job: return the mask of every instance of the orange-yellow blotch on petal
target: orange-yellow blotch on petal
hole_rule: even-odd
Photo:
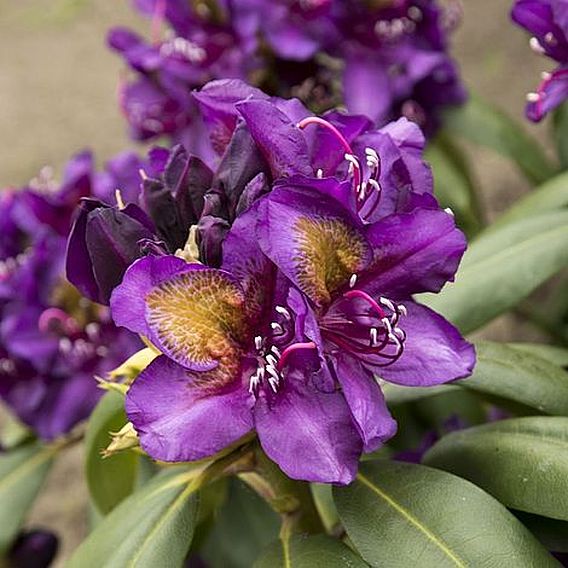
[[[298,282],[303,292],[320,305],[329,303],[333,292],[349,281],[351,275],[364,268],[369,254],[369,246],[363,236],[355,229],[340,219],[335,218],[301,217],[295,224],[294,229],[297,245],[296,250],[297,254],[294,259]]]
[[[181,364],[194,369],[204,369],[216,367],[215,374],[218,380],[229,381],[238,369],[243,344],[247,341],[250,331],[247,324],[244,293],[240,286],[227,274],[218,270],[206,269],[178,274],[157,286],[146,297],[148,323],[165,352]]]

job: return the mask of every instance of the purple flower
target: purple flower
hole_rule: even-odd
[[[447,54],[447,36],[461,16],[455,2],[444,8],[432,0],[402,0],[387,6],[375,6],[356,0],[244,0],[202,5],[198,9],[177,0],[137,1],[137,8],[153,18],[151,45],[129,29],[115,28],[109,35],[109,45],[122,55],[136,77],[121,84],[120,103],[135,139],[146,140],[165,135],[206,160],[212,149],[203,144],[201,117],[189,92],[216,78],[237,78],[251,81],[269,93],[284,97],[297,96],[320,113],[340,102],[342,93],[349,112],[368,115],[376,124],[382,125],[402,115],[416,121],[430,134],[437,128],[443,107],[464,103],[466,93],[458,77],[456,65]],[[163,39],[159,28],[167,20],[172,32]]]
[[[51,564],[57,553],[59,545],[58,538],[54,533],[44,530],[32,530],[21,533],[16,540],[8,553],[8,557],[11,566],[18,568],[48,568]]]
[[[2,214],[2,243],[0,261],[0,396],[23,422],[30,426],[44,439],[51,439],[66,433],[89,414],[100,395],[93,377],[108,372],[140,345],[138,338],[117,328],[110,319],[108,309],[95,306],[79,296],[64,278],[64,264],[66,244],[74,210],[81,198],[91,195],[98,180],[92,169],[92,159],[87,152],[74,157],[68,164],[61,185],[57,184],[46,170],[26,188],[11,190],[2,196],[0,207]]]
[[[528,118],[535,122],[542,120],[546,114],[557,107],[568,98],[568,5],[566,0],[517,0],[513,8],[511,16],[515,22],[533,34],[530,41],[531,48],[539,55],[546,55],[560,64],[553,72],[543,72],[542,81],[535,92],[528,94],[526,112]]]
[[[264,450],[291,478],[347,484],[354,478],[360,453],[374,451],[397,430],[375,377],[409,386],[435,385],[470,375],[476,358],[473,349],[445,319],[411,299],[416,292],[437,292],[454,275],[466,243],[450,215],[439,210],[429,191],[430,180],[420,160],[420,143],[402,159],[401,148],[415,140],[414,128],[405,121],[390,126],[386,132],[365,131],[365,123],[345,117],[342,134],[331,122],[309,116],[296,123],[266,99],[242,101],[236,106],[266,162],[266,175],[277,179],[269,192],[255,199],[234,221],[222,245],[222,261],[219,269],[169,256],[141,258],[130,267],[110,298],[114,322],[147,337],[163,353],[142,372],[128,392],[126,408],[144,449],[157,460],[184,461],[209,457],[255,429]],[[384,178],[380,153],[366,145],[372,141],[383,145],[386,170],[392,179],[400,171],[399,183]],[[320,125],[329,137],[308,139],[308,125]],[[321,159],[320,177],[305,175],[310,168],[310,149],[313,160]],[[366,161],[360,162],[346,135],[361,145]],[[416,180],[427,181],[422,189]]]

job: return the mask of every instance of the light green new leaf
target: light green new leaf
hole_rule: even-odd
[[[489,230],[494,230],[519,219],[530,217],[538,214],[561,209],[568,206],[568,171],[549,180],[519,200],[509,209],[493,224]]]
[[[93,412],[89,420],[85,443],[86,461],[86,477],[93,503],[101,514],[106,514],[133,491],[136,479],[139,458],[133,452],[124,451],[103,459],[101,453],[111,442],[110,432],[117,432],[124,426],[127,420],[124,408],[124,398],[121,394],[112,391],[106,393]]]
[[[191,543],[198,513],[198,500],[191,484],[189,484],[190,474],[178,468],[173,468],[158,475],[138,491],[132,494],[116,507],[96,528],[79,547],[68,564],[68,568],[153,568],[164,566],[178,567],[182,565]]]
[[[33,503],[50,468],[54,457],[57,452],[56,446],[43,446],[38,442],[26,444],[8,452],[0,454],[0,555],[7,549],[18,532],[24,521],[26,513]]]
[[[508,507],[557,519],[568,520],[568,417],[542,417],[538,416],[511,419],[472,428],[450,434],[441,439],[425,456],[425,463],[454,473],[468,479],[493,495]]]
[[[549,161],[540,145],[515,121],[499,110],[491,106],[475,96],[472,96],[466,105],[450,109],[444,113],[444,126],[447,131],[475,143],[492,149],[504,156],[513,160],[522,173],[533,183],[540,184],[554,175],[556,169]]]
[[[283,542],[279,541],[270,546],[254,565],[254,568],[356,568],[364,568],[368,565],[343,543],[324,535],[319,535],[310,537],[295,536]]]
[[[471,377],[460,381],[454,384],[485,394],[510,400],[528,406],[546,414],[568,416],[568,372],[537,355],[495,342],[480,341],[476,342],[477,364]]]
[[[459,327],[463,333],[471,332],[511,308],[554,274],[568,265],[568,211],[543,214],[509,224],[498,230],[483,234],[473,242],[464,257],[454,283],[447,285],[439,295],[422,295],[422,301],[435,310],[441,313]]]
[[[531,568],[558,565],[524,526],[502,505],[483,491],[465,480],[444,472],[413,464],[384,461],[363,464],[356,481],[348,487],[334,487],[334,495],[340,516],[350,539],[359,553],[372,567],[407,568],[412,565],[427,568],[460,567]]]

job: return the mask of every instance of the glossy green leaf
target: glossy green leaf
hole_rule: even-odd
[[[116,392],[107,392],[100,401],[90,417],[87,430],[85,443],[86,461],[86,475],[88,487],[94,504],[102,515],[106,514],[110,511],[133,491],[136,481],[138,465],[138,456],[130,451],[124,451],[106,458],[101,457],[101,453],[109,444],[111,440],[109,432],[117,432],[124,426],[127,421],[124,409],[124,397]]]
[[[529,135],[523,127],[504,113],[486,103],[476,96],[472,96],[466,105],[449,109],[444,116],[444,125],[446,130],[452,134],[489,148],[514,161],[523,174],[533,183],[541,183],[554,175],[556,168],[550,163],[543,150],[533,137]]]
[[[554,177],[543,184],[520,199],[493,224],[490,230],[494,230],[499,227],[503,226],[519,219],[530,217],[539,214],[564,208],[568,206],[568,172],[566,172]]]
[[[56,446],[45,446],[38,442],[34,442],[19,447],[13,450],[0,454],[0,554],[7,549],[18,532],[24,521],[27,512],[33,503],[51,466],[53,459],[57,452]]]
[[[457,382],[461,386],[485,394],[510,400],[528,406],[546,414],[568,416],[568,372],[537,355],[495,342],[480,341],[476,342],[477,364],[471,377]]]
[[[464,257],[453,284],[448,284],[439,295],[422,295],[422,301],[451,320],[465,333],[473,331],[512,307],[557,272],[568,265],[568,211],[544,214],[512,223],[498,230],[482,235],[473,242]]]
[[[349,537],[356,549],[371,566],[395,568],[418,566],[427,568],[466,567],[532,568],[557,565],[532,535],[506,508],[479,488],[464,480],[444,472],[418,465],[385,461],[363,464],[356,481],[348,487],[334,487],[334,495],[340,515]]]
[[[270,546],[254,565],[254,568],[337,568],[341,567],[350,568],[363,568],[367,566],[365,562],[344,544],[325,535],[318,535],[310,537],[295,536],[284,542],[279,541]]]
[[[454,473],[468,479],[493,495],[501,502],[512,508],[557,519],[568,520],[568,417],[542,417],[538,416],[511,419],[472,428],[450,434],[441,439],[425,456],[425,463]]]
[[[189,482],[189,473],[176,467],[159,474],[140,490],[134,493],[113,509],[79,547],[67,565],[68,568],[108,568],[143,567],[154,568],[164,566],[181,567],[191,543],[198,513],[198,498]]]
[[[546,360],[555,365],[562,367],[568,367],[568,349],[561,347],[543,344],[527,343],[507,343],[508,346],[522,352],[532,354]]]
[[[262,550],[277,538],[280,527],[280,519],[257,494],[237,479],[231,479],[229,486],[229,497],[220,510],[215,520],[215,524],[202,555],[204,559],[211,568],[249,568],[259,556]]]
[[[425,157],[432,168],[434,176],[435,194],[441,206],[451,208],[456,217],[457,223],[468,235],[473,235],[478,231],[481,225],[480,210],[476,197],[475,188],[469,173],[468,164],[458,149],[449,141],[447,136],[441,134],[432,142],[428,144]]]

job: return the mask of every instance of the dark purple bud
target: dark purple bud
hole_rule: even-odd
[[[23,532],[19,535],[8,554],[9,564],[15,568],[47,568],[52,562],[58,550],[58,540],[55,534],[48,531],[40,530],[32,530],[34,531]]]
[[[230,228],[230,224],[224,219],[208,215],[201,218],[198,225],[198,234],[199,240],[200,258],[203,263],[209,266],[217,267],[221,265],[222,255],[222,244]]]
[[[123,210],[111,207],[96,200],[86,199],[81,202],[78,216],[72,229],[68,243],[66,263],[67,277],[88,299],[108,305],[113,288],[121,282],[124,273],[130,264],[142,255],[139,243],[142,239],[153,239],[154,235],[152,223],[141,209],[134,204],[130,204]]]

